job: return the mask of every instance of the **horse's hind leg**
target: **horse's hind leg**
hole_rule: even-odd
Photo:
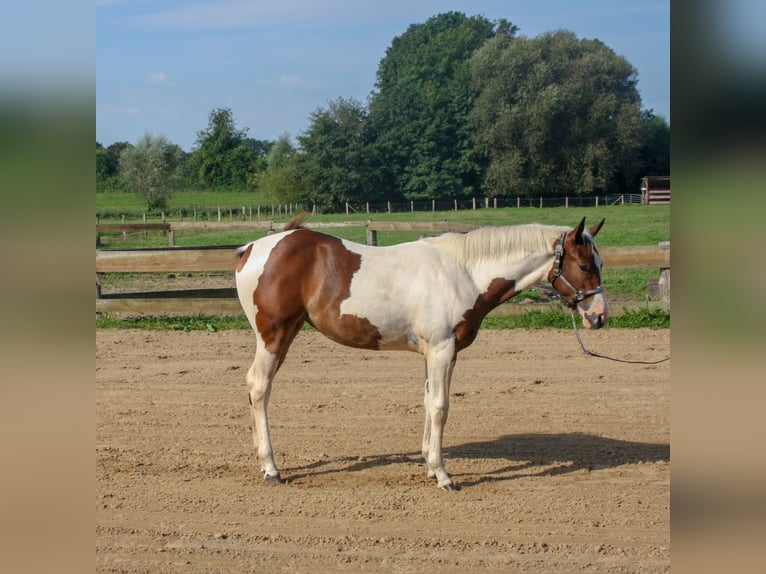
[[[273,378],[278,368],[278,355],[270,353],[259,346],[253,363],[248,372],[246,377],[252,424],[253,441],[259,458],[264,477],[269,482],[280,483],[282,481],[275,463],[270,439],[267,410]]]
[[[285,358],[287,351],[295,336],[300,329],[302,322],[281,331],[281,337],[274,339],[280,343],[274,353],[269,351],[258,334],[258,345],[253,363],[246,376],[252,423],[253,441],[256,448],[265,480],[271,483],[279,483],[283,482],[274,460],[270,436],[267,409],[274,377]]]

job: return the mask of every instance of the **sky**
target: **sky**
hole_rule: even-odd
[[[231,108],[237,128],[247,128],[249,137],[272,141],[286,133],[293,139],[309,127],[310,114],[338,97],[353,98],[365,102],[373,90],[378,67],[393,39],[404,33],[411,24],[424,23],[429,17],[451,11],[482,16],[492,21],[504,18],[519,28],[519,35],[530,37],[561,29],[572,31],[581,39],[599,39],[637,68],[642,107],[670,121],[670,0],[302,0],[226,0],[218,1],[96,0],[96,138],[104,147],[119,141],[135,142],[145,134],[162,135],[185,150],[192,151],[199,131],[207,128],[209,112],[217,108]]]

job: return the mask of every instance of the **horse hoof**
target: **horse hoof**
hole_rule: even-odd
[[[461,489],[453,483],[449,483],[439,487],[441,490],[449,492],[458,491]]]
[[[279,474],[275,475],[265,475],[265,481],[270,484],[284,484],[285,481],[283,480]]]

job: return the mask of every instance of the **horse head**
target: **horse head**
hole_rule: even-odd
[[[586,228],[584,217],[573,230],[564,233],[558,238],[554,246],[555,257],[553,265],[548,275],[548,279],[568,307],[577,309],[581,316],[585,327],[591,329],[602,328],[608,319],[608,311],[601,283],[601,273],[602,263],[593,240],[604,223],[604,219],[596,225]]]

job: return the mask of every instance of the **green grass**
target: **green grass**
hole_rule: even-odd
[[[378,221],[443,221],[485,225],[512,225],[536,222],[547,224],[574,225],[584,216],[589,224],[596,224],[602,217],[607,220],[598,237],[598,244],[602,246],[651,245],[670,239],[670,206],[616,205],[595,207],[507,208],[431,212],[425,211],[388,213],[324,214],[309,217],[310,222],[365,222],[371,219]],[[100,328],[125,327],[190,330],[202,329],[217,330],[236,328],[250,328],[244,318],[218,317],[198,317],[116,319],[104,316],[96,320]],[[658,269],[607,269],[602,276],[607,299],[646,303],[646,280],[658,278]],[[201,211],[209,209],[217,214],[216,206],[233,209],[258,203],[257,194],[230,192],[185,192],[174,195],[166,218],[170,221],[179,219],[172,209],[196,207]],[[240,245],[264,236],[266,232],[254,231],[176,231],[174,244],[181,246]],[[484,326],[491,328],[507,328],[572,327],[569,315],[562,312],[533,312],[525,314],[486,318]],[[119,212],[141,213],[141,204],[132,194],[122,193],[96,193],[96,213],[112,215],[102,217],[101,222],[120,221]],[[669,327],[669,312],[643,307],[637,311],[630,311],[610,320],[610,326],[619,328],[642,327]],[[142,247],[163,247],[169,245],[166,234],[159,232],[138,233],[102,235],[104,246],[115,248]],[[324,232],[362,244],[367,239],[364,226],[326,228]],[[378,245],[390,245],[413,240],[421,236],[420,232],[385,232],[378,232]],[[285,223],[291,216],[284,215],[273,220]],[[535,300],[536,291],[530,290],[525,295]],[[158,217],[149,217],[148,221],[158,221]],[[140,216],[127,221],[141,221]],[[262,220],[270,219],[262,213]],[[222,219],[228,220],[228,211]]]
[[[584,216],[589,224],[597,223],[602,217],[607,220],[598,237],[599,245],[612,246],[656,244],[670,239],[670,206],[617,205],[599,207],[505,208],[450,211],[429,211],[396,213],[315,215],[309,218],[309,222],[365,222],[371,219],[378,221],[419,221],[426,222],[441,221],[465,223],[477,225],[513,225],[536,222],[545,224],[574,225]],[[176,246],[243,244],[258,238],[266,233],[251,231],[190,231],[175,232]],[[168,238],[161,232],[140,233],[128,234],[125,240],[121,234],[110,235],[102,234],[105,240],[116,247],[159,247],[168,245]],[[414,240],[421,236],[420,232],[378,232],[378,245],[388,245]],[[365,228],[359,226],[351,227],[327,228],[324,232],[357,242],[365,242]],[[111,208],[100,210],[97,202],[97,212],[102,223],[120,221],[119,210]],[[97,199],[106,196],[129,196],[129,194],[103,193],[97,195]],[[214,200],[227,194],[207,194],[205,201]],[[168,211],[167,221],[178,220],[178,216]],[[287,215],[274,219],[278,222],[286,222],[291,217]],[[138,215],[126,221],[140,222],[142,218]],[[159,216],[147,217],[147,221],[159,221]],[[268,221],[268,217],[262,216],[261,220]],[[228,220],[228,213],[221,219]],[[187,221],[191,219],[188,215],[183,218]]]
[[[114,318],[107,314],[97,314],[96,326],[103,329],[124,328],[133,328],[151,330],[205,331],[214,332],[225,330],[249,330],[250,326],[245,316],[210,316],[202,314],[184,317],[155,317],[149,316],[122,318]],[[563,309],[559,311],[531,311],[523,314],[485,317],[481,328],[490,329],[509,329],[572,328],[571,315]],[[611,317],[605,328],[670,328],[670,315],[668,311],[658,308],[647,307],[633,310],[626,310],[620,315]],[[577,317],[578,327],[582,327],[580,321]],[[307,324],[303,329],[311,329]]]

